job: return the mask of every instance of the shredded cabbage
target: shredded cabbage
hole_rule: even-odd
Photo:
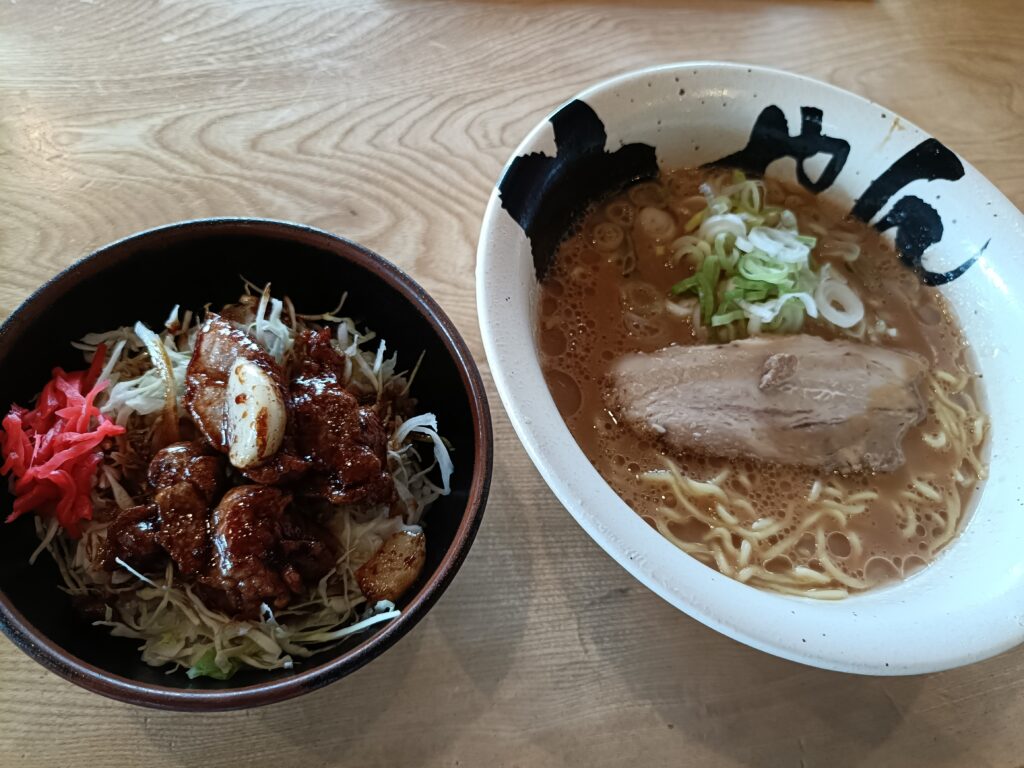
[[[801,330],[805,317],[820,318],[847,330],[864,319],[864,306],[851,287],[827,264],[817,271],[812,256],[818,238],[799,234],[795,215],[788,209],[765,205],[763,182],[747,179],[737,170],[731,184],[717,193],[706,184],[700,188],[708,206],[684,225],[688,233],[671,243],[674,263],[686,262],[694,268],[694,274],[672,286],[672,295],[694,295],[699,303],[699,324],[716,329],[720,339],[732,339],[744,333],[780,332],[787,333]],[[856,258],[859,248],[846,243],[836,250],[843,259]],[[670,308],[677,315],[687,314]]]
[[[294,330],[282,321],[284,303],[270,295],[270,284],[264,287],[253,321],[244,329],[262,345],[278,364],[281,364],[294,343]]]
[[[442,486],[442,495],[448,495],[450,491],[450,478],[454,470],[453,464],[446,446],[437,431],[438,426],[436,416],[432,413],[427,413],[405,420],[395,433],[394,440],[399,444],[403,443],[413,431],[426,435],[432,441],[436,463],[441,474]]]

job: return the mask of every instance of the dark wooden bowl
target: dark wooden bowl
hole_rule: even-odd
[[[426,353],[413,389],[422,409],[436,413],[443,433],[454,444],[452,494],[437,501],[427,514],[427,562],[419,582],[401,602],[402,616],[308,659],[297,660],[294,670],[240,671],[231,680],[189,679],[181,672],[169,675],[140,661],[136,640],[110,637],[106,628],[93,627],[73,613],[54,562],[45,554],[31,567],[27,560],[37,543],[31,515],[0,527],[0,627],[17,646],[52,671],[92,691],[135,704],[181,710],[224,710],[268,704],[315,690],[363,666],[391,646],[424,616],[454,577],[472,542],[484,509],[492,468],[492,430],[484,388],[471,354],[451,321],[417,283],[389,262],[353,242],[301,225],[254,219],[212,219],[180,223],[144,232],[104,247],[75,264],[41,287],[0,326],[0,406],[5,413],[11,402],[28,403],[48,379],[53,366],[84,368],[80,353],[69,344],[87,333],[145,320],[153,328],[162,323],[173,304],[198,310],[208,303],[217,306],[236,299],[242,290],[241,274],[258,285],[271,281],[276,295],[288,294],[299,308],[315,312],[334,307],[343,290],[349,292],[345,311],[381,334],[410,366],[422,350]],[[0,516],[10,514],[12,495],[0,492]]]

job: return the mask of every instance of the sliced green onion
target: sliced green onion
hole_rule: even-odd
[[[711,319],[711,325],[714,327],[718,327],[730,324],[738,320],[742,320],[747,317],[742,309],[737,309],[729,312],[713,315]]]
[[[695,295],[704,324],[719,328],[717,339],[734,338],[748,333],[800,331],[806,316],[821,317],[842,328],[863,313],[862,304],[840,275],[830,275],[827,261],[820,271],[813,250],[818,247],[819,238],[800,233],[793,211],[777,205],[765,205],[765,186],[761,180],[749,180],[742,171],[733,172],[731,184],[717,191],[706,183],[699,187],[707,206],[684,223],[686,234],[671,243],[672,260],[677,264],[684,259],[695,269],[692,276],[676,283],[670,293]],[[827,297],[829,305],[826,310],[821,307]],[[831,240],[825,248],[836,250]],[[846,250],[856,254],[855,247]]]
[[[801,330],[805,317],[805,307],[801,302],[795,301],[788,301],[780,309],[779,313],[767,327],[770,331],[786,333],[794,333]]]
[[[710,209],[707,208],[695,214],[688,220],[684,226],[684,231],[688,233],[695,231],[700,227],[708,213]]]
[[[792,269],[788,266],[772,259],[762,251],[755,250],[743,255],[739,260],[738,267],[740,275],[751,280],[773,283],[780,283],[791,277]]]

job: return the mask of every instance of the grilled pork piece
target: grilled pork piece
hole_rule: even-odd
[[[312,461],[315,472],[306,478],[304,493],[324,498],[334,505],[362,501],[372,503],[392,501],[395,493],[387,462],[387,435],[380,419],[372,408],[361,406],[355,396],[344,387],[344,360],[331,345],[329,331],[305,332],[300,340],[306,351],[300,368],[290,385],[294,442],[300,455]]]
[[[150,462],[147,475],[150,486],[156,491],[182,481],[190,482],[209,503],[215,502],[226,482],[224,457],[211,450],[200,441],[173,443],[158,451]]]
[[[120,567],[116,561],[120,559],[132,568],[142,571],[162,568],[167,563],[167,554],[158,542],[159,514],[155,504],[144,504],[120,511],[107,530],[107,535],[100,552],[99,563],[107,570],[113,572]]]
[[[185,406],[208,441],[218,450],[227,454],[233,466],[244,469],[258,465],[273,456],[280,446],[285,432],[287,417],[284,385],[281,373],[274,360],[248,335],[212,312],[200,329],[186,375]]]
[[[154,494],[150,503],[120,511],[109,527],[102,555],[102,564],[108,570],[116,570],[118,558],[137,570],[150,572],[162,570],[169,554],[183,574],[195,574],[205,567],[208,548],[208,509],[217,499],[226,483],[224,458],[199,442],[178,442],[167,446],[156,453],[149,464],[147,477]]]
[[[288,510],[291,494],[274,487],[257,485],[232,487],[223,497],[212,514],[213,553],[211,567],[200,579],[203,597],[213,605],[231,615],[254,619],[259,617],[261,605],[265,603],[275,610],[285,607],[295,595],[301,594],[305,585],[315,584],[334,566],[336,555],[331,534]]]
[[[611,398],[620,416],[639,429],[654,432],[675,449],[728,457],[744,456],[782,464],[810,466],[842,471],[892,471],[904,463],[901,443],[908,429],[924,417],[926,408],[917,387],[927,363],[916,354],[846,341],[828,341],[809,335],[756,337],[722,345],[672,346],[650,354],[628,354],[613,364]]]
[[[159,529],[156,536],[158,542],[170,555],[184,576],[199,574],[207,565],[209,549],[209,502],[192,484],[182,481],[156,491],[154,499],[159,511]]]

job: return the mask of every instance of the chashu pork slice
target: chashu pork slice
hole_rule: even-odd
[[[775,463],[816,467],[845,472],[894,470],[903,464],[902,441],[908,429],[924,417],[926,409],[918,387],[928,364],[916,354],[847,341],[828,341],[807,334],[746,339],[721,345],[673,346],[648,354],[626,354],[611,366],[612,398],[618,414],[638,430],[655,432],[674,449],[727,457],[749,457]]]

